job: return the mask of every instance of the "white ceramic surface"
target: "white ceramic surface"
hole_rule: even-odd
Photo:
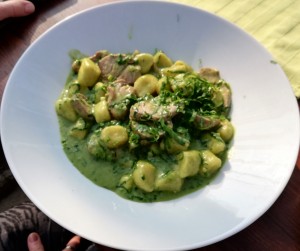
[[[299,127],[298,108],[287,78],[269,53],[251,37],[237,27],[222,19],[206,12],[186,6],[164,2],[132,1],[127,2],[123,2],[100,6],[80,13],[57,24],[30,46],[17,63],[8,81],[3,97],[1,111],[1,138],[5,154],[10,167],[19,184],[32,201],[51,218],[68,229],[88,239],[109,246],[121,249],[142,251],[151,250],[185,250],[204,246],[219,241],[236,233],[248,226],[264,213],[278,197],[288,182],[296,160],[299,144]],[[135,50],[153,52],[157,48],[163,50],[174,59],[185,60],[197,69],[201,65],[219,68],[223,77],[230,82],[233,90],[232,121],[236,128],[236,133],[228,161],[216,179],[205,188],[187,196],[173,201],[147,204],[137,203],[125,200],[111,192],[95,185],[79,173],[67,159],[61,147],[58,123],[54,108],[54,103],[63,87],[70,68],[70,61],[68,53],[71,49],[78,49],[87,54],[91,54],[100,49],[107,49],[113,52],[129,52]]]

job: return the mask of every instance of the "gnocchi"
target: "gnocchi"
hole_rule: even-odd
[[[172,59],[165,53],[159,50],[153,53],[135,51],[131,53],[111,53],[106,50],[101,50],[90,56],[80,56],[71,65],[71,75],[56,102],[55,107],[59,120],[63,147],[68,157],[83,174],[100,186],[110,189],[126,199],[142,202],[162,201],[176,198],[199,189],[216,175],[226,160],[226,155],[234,135],[234,127],[230,119],[231,95],[230,85],[224,80],[217,69],[205,68],[196,71],[185,61]]]

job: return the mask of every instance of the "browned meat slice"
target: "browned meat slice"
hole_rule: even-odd
[[[156,127],[152,127],[151,125],[142,124],[134,121],[131,121],[130,125],[132,130],[135,134],[139,135],[141,139],[150,140],[157,140],[163,136],[165,135],[165,131]]]
[[[107,50],[101,50],[99,51],[98,51],[93,55],[90,57],[91,60],[95,62],[96,62],[102,58],[110,54],[109,53]]]
[[[130,118],[131,120],[140,121],[157,121],[161,119],[165,120],[165,121],[169,120],[175,116],[178,112],[180,110],[180,106],[177,104],[172,103],[168,104],[162,104],[156,103],[153,99],[151,100],[141,101],[131,106],[130,113]]]
[[[210,116],[198,115],[198,113],[195,117],[194,122],[195,127],[201,130],[207,130],[219,125],[220,124],[220,120],[219,118],[215,118]]]
[[[131,86],[127,85],[123,85],[119,83],[111,83],[113,84],[109,84],[107,88],[107,100],[109,104],[116,103],[117,103],[127,98],[131,98],[131,97],[135,96],[134,88]]]
[[[120,57],[122,57],[121,55],[117,54],[109,54],[101,59],[98,63],[99,67],[101,71],[101,77],[105,80],[112,79],[116,79],[126,67],[126,64],[120,64]]]
[[[87,120],[91,120],[95,117],[93,117],[92,107],[88,102],[86,96],[80,93],[77,93],[73,95],[72,100],[72,105],[74,109],[80,117]]]
[[[226,83],[220,83],[222,84],[218,87],[221,94],[223,98],[223,103],[224,107],[226,107],[227,108],[231,106],[231,90],[228,84]]]
[[[141,76],[141,68],[140,66],[128,65],[122,72],[117,79],[116,82],[124,84],[133,84],[136,80],[138,78]]]
[[[207,80],[208,82],[213,83],[217,83],[220,79],[220,75],[219,71],[213,68],[201,68],[199,72],[200,77],[201,77]]]
[[[113,83],[108,86],[107,91],[107,100],[110,112],[113,117],[114,118],[120,120],[124,119],[126,115],[127,115],[129,110],[130,100],[131,98],[135,97],[134,87],[127,85],[123,85],[120,83]]]

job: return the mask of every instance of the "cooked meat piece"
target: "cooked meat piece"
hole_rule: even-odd
[[[131,98],[135,97],[134,87],[127,85],[123,85],[119,83],[112,83],[114,84],[110,84],[107,88],[107,100],[110,112],[113,117],[120,120],[124,119],[126,115],[127,115],[129,110],[130,100]]]
[[[96,62],[102,58],[110,54],[109,53],[107,50],[101,50],[99,51],[98,51],[93,55],[90,57],[91,60],[95,62]]]
[[[111,83],[113,84],[109,84],[107,88],[107,100],[109,104],[115,103],[123,100],[127,98],[131,98],[134,96],[135,96],[134,88],[131,86],[127,85],[123,85],[119,83]]]
[[[213,83],[217,83],[220,79],[220,74],[218,70],[211,68],[201,68],[199,72],[200,77],[201,77],[207,80],[208,82]]]
[[[215,118],[211,116],[198,115],[198,113],[195,117],[194,122],[195,127],[201,130],[205,130],[210,129],[220,124],[220,120],[219,118]]]
[[[128,65],[122,72],[118,77],[116,81],[117,83],[128,84],[132,84],[136,81],[135,80],[141,76],[141,68],[140,66]]]
[[[219,90],[221,94],[222,94],[224,107],[228,108],[229,106],[230,108],[231,102],[231,90],[227,83],[223,82],[225,83],[223,83],[219,86]]]
[[[178,113],[180,106],[177,104],[172,103],[168,104],[161,104],[157,102],[155,102],[153,98],[152,100],[141,101],[131,106],[130,113],[130,118],[131,120],[140,121],[157,121],[161,119],[165,120],[165,121],[169,120],[175,116]]]
[[[92,108],[91,104],[88,103],[86,96],[80,93],[77,93],[73,95],[72,100],[72,105],[74,109],[80,117],[87,120],[91,120],[94,118],[93,115]]]
[[[99,66],[101,71],[101,77],[105,80],[107,80],[111,78],[114,79],[116,79],[126,67],[126,64],[120,64],[120,57],[123,57],[119,54],[109,54],[101,59],[98,63]]]
[[[139,135],[141,139],[152,140],[157,140],[163,136],[164,136],[165,132],[165,131],[154,126],[143,124],[133,121],[131,121],[130,124],[131,128],[134,133]]]

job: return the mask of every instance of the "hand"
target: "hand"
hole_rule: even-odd
[[[27,243],[29,251],[44,251],[44,248],[39,235],[36,233],[32,233],[28,236]],[[80,244],[80,238],[79,236],[75,236],[66,244],[66,248],[62,250],[64,251],[76,250],[76,249]]]
[[[19,17],[28,15],[34,12],[35,10],[35,6],[31,2],[24,0],[8,0],[10,1],[0,2],[0,20],[7,19],[5,18],[12,17]]]

